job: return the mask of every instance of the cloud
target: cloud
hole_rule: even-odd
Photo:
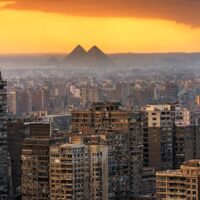
[[[183,23],[192,26],[200,26],[200,16],[199,12],[200,8],[200,0],[55,0],[20,0],[12,1],[8,0],[2,2],[14,2],[4,6],[4,9],[27,10],[47,12],[57,13],[66,15],[81,16],[106,17],[133,17],[138,18],[157,19],[170,20],[175,21],[178,23]]]

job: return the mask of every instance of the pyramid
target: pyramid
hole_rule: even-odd
[[[87,53],[85,50],[82,46],[78,45],[67,57],[65,61],[65,63],[67,66],[76,67],[106,67],[115,66],[115,65],[109,56],[108,56],[101,50],[96,46],[93,46]]]
[[[114,66],[114,64],[112,60],[111,60],[109,56],[108,56],[100,49],[96,46],[93,46],[87,53],[87,57],[89,61],[90,62],[94,64],[96,66],[107,67]]]
[[[75,47],[72,51],[66,58],[64,62],[66,63],[64,65],[76,67],[81,67],[83,62],[84,64],[85,62],[85,58],[87,55],[87,53],[84,48],[80,45],[79,45]]]

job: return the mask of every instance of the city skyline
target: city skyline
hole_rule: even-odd
[[[67,1],[61,1],[57,2],[51,1],[46,2],[41,0],[36,1],[16,1],[4,0],[0,2],[0,22],[1,26],[0,39],[1,45],[0,54],[41,53],[68,53],[79,43],[87,49],[94,45],[98,46],[108,53],[146,52],[150,53],[159,52],[200,52],[200,47],[196,44],[200,44],[199,33],[200,35],[200,19],[198,12],[200,6],[200,2],[194,0],[190,1],[183,0],[151,1],[134,1],[127,0],[122,2],[118,1],[91,1],[87,0]]]
[[[200,39],[200,0],[37,0],[0,0],[0,155],[0,200],[145,200],[200,200]]]

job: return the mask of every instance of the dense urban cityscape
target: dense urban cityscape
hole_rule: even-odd
[[[0,200],[200,200],[200,37],[200,1],[194,0],[86,0],[0,0],[0,155]]]
[[[104,67],[105,74],[94,70],[92,66],[73,70],[60,67],[59,73],[54,72],[54,77],[46,77],[46,67],[50,72],[52,65],[48,64],[40,73],[39,78],[32,74],[33,69],[23,69],[28,75],[20,74],[20,69],[15,69],[16,77],[7,76],[9,70],[2,69],[8,78],[7,82],[1,77],[1,141],[0,171],[1,175],[0,199],[46,200],[73,199],[108,199],[112,200],[135,199],[199,199],[200,173],[200,152],[199,148],[200,136],[200,74],[194,67],[188,66],[183,74],[181,69],[172,70],[164,68],[156,72],[152,69],[130,67],[124,70],[119,67]],[[66,58],[72,57],[77,61],[80,57],[80,45]],[[96,57],[100,55],[97,50]],[[108,59],[107,55],[103,54]]]

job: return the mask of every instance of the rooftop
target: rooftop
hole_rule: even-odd
[[[200,160],[198,159],[199,160],[195,159],[197,160],[190,160],[185,162],[184,165],[184,166],[195,167],[200,167]]]

